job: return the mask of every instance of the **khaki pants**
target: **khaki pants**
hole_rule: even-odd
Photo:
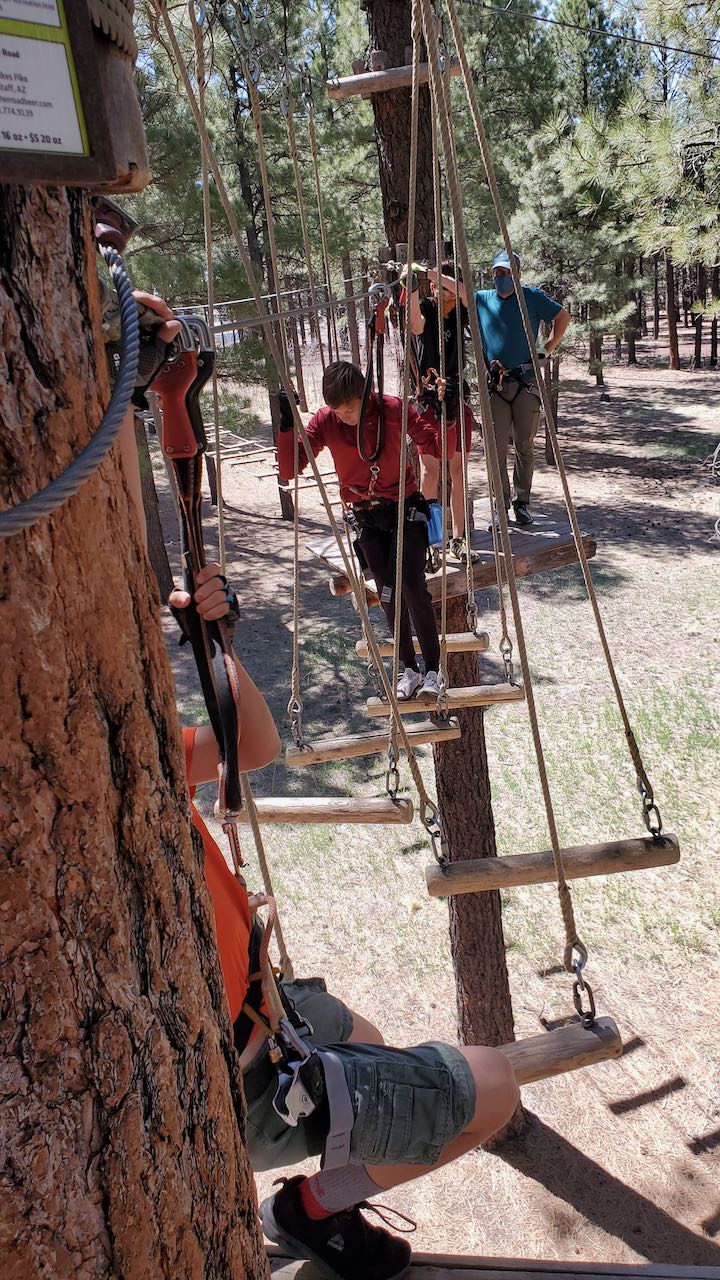
[[[529,503],[534,467],[534,441],[538,428],[540,416],[540,402],[536,393],[524,386],[519,389],[516,380],[505,384],[502,391],[494,391],[491,396],[491,404],[503,491],[504,505],[509,510],[511,499],[511,488],[507,468],[507,451],[511,438],[514,443],[515,456],[513,474],[515,499]]]

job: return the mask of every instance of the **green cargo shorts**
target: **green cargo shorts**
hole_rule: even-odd
[[[350,1009],[326,991],[324,982],[317,978],[283,984],[284,993],[313,1028],[312,1043],[321,1048],[330,1046],[343,1065],[354,1114],[351,1142],[351,1162],[368,1164],[435,1163],[446,1145],[465,1129],[474,1115],[476,1098],[474,1081],[468,1063],[459,1051],[442,1043],[428,1043],[405,1049],[347,1042],[353,1025]],[[246,1138],[251,1165],[257,1172],[291,1165],[322,1154],[327,1128],[327,1116],[323,1107],[295,1127],[287,1125],[271,1106],[277,1088],[275,1072],[264,1048],[244,1074],[247,1115]]]

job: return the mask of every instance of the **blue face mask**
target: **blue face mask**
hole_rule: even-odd
[[[514,288],[512,276],[508,274],[501,274],[493,277],[493,284],[498,295],[502,298],[507,298],[513,293]]]

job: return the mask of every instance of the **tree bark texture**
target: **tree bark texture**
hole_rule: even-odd
[[[372,99],[378,155],[384,225],[388,244],[392,246],[408,240],[409,143],[411,89],[405,88],[374,95]],[[411,0],[365,0],[371,49],[387,52],[387,67],[406,65],[406,48],[411,45]],[[418,156],[427,158],[427,163],[418,163],[414,254],[422,259],[427,253],[434,233],[432,181],[432,138],[430,91],[426,86],[419,89]]]
[[[82,490],[52,517],[2,543],[0,698],[4,767],[0,773],[0,837],[3,883],[0,947],[2,1018],[0,1025],[0,1246],[5,1280],[62,1280],[263,1277],[268,1273],[257,1225],[254,1188],[243,1141],[244,1106],[215,943],[213,913],[191,833],[182,747],[159,614],[159,598],[113,452]],[[108,398],[95,259],[85,198],[80,192],[0,187],[0,495],[4,506],[17,504],[65,469],[95,429]]]
[[[500,893],[495,891],[449,897],[449,919],[452,954],[455,976],[459,1036],[462,1043],[496,1045],[514,1040],[514,1024],[502,924]],[[485,737],[483,708],[462,708],[458,713],[462,734],[458,741],[433,745],[438,805],[443,818],[450,862],[497,856]],[[479,684],[479,665],[477,652],[448,655],[448,673],[451,687]],[[464,596],[448,600],[447,631],[466,631]],[[521,1107],[503,1136],[520,1131],[525,1120]]]

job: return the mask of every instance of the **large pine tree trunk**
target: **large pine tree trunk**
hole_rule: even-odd
[[[6,1280],[64,1280],[259,1277],[267,1275],[256,1218],[254,1190],[243,1141],[244,1115],[239,1076],[215,946],[213,915],[189,822],[185,774],[172,683],[160,625],[159,600],[113,453],[81,491],[53,517],[2,543],[0,696],[4,769],[0,773],[0,834],[5,882],[0,948],[3,999],[0,1063],[3,1091],[1,1150],[0,1247]],[[3,505],[15,505],[64,469],[98,424],[108,392],[100,334],[99,295],[86,206],[80,192],[0,187],[0,315],[4,345],[0,362],[0,494]]]
[[[385,231],[388,243],[394,252],[396,244],[407,242],[409,171],[410,88],[375,94],[372,99],[374,115]],[[387,67],[405,65],[407,48],[411,43],[411,0],[365,0],[371,48],[387,52]],[[432,168],[430,161],[432,153],[432,139],[429,89],[425,86],[420,92],[418,130],[418,156],[426,158],[427,163],[419,163],[417,171],[417,193],[414,249],[416,257],[423,258],[427,255],[434,232],[433,221]]]
[[[514,1023],[506,959],[499,892],[460,895],[449,899],[450,939],[455,976],[458,1025],[461,1043],[499,1045],[514,1040]],[[482,708],[465,708],[457,712],[463,736],[457,741],[433,746],[439,810],[442,814],[450,862],[497,856],[494,822]],[[448,656],[448,673],[451,687],[479,684],[479,664],[476,652]],[[465,597],[448,600],[447,632],[466,631]],[[501,1137],[520,1132],[525,1122],[521,1106]]]

